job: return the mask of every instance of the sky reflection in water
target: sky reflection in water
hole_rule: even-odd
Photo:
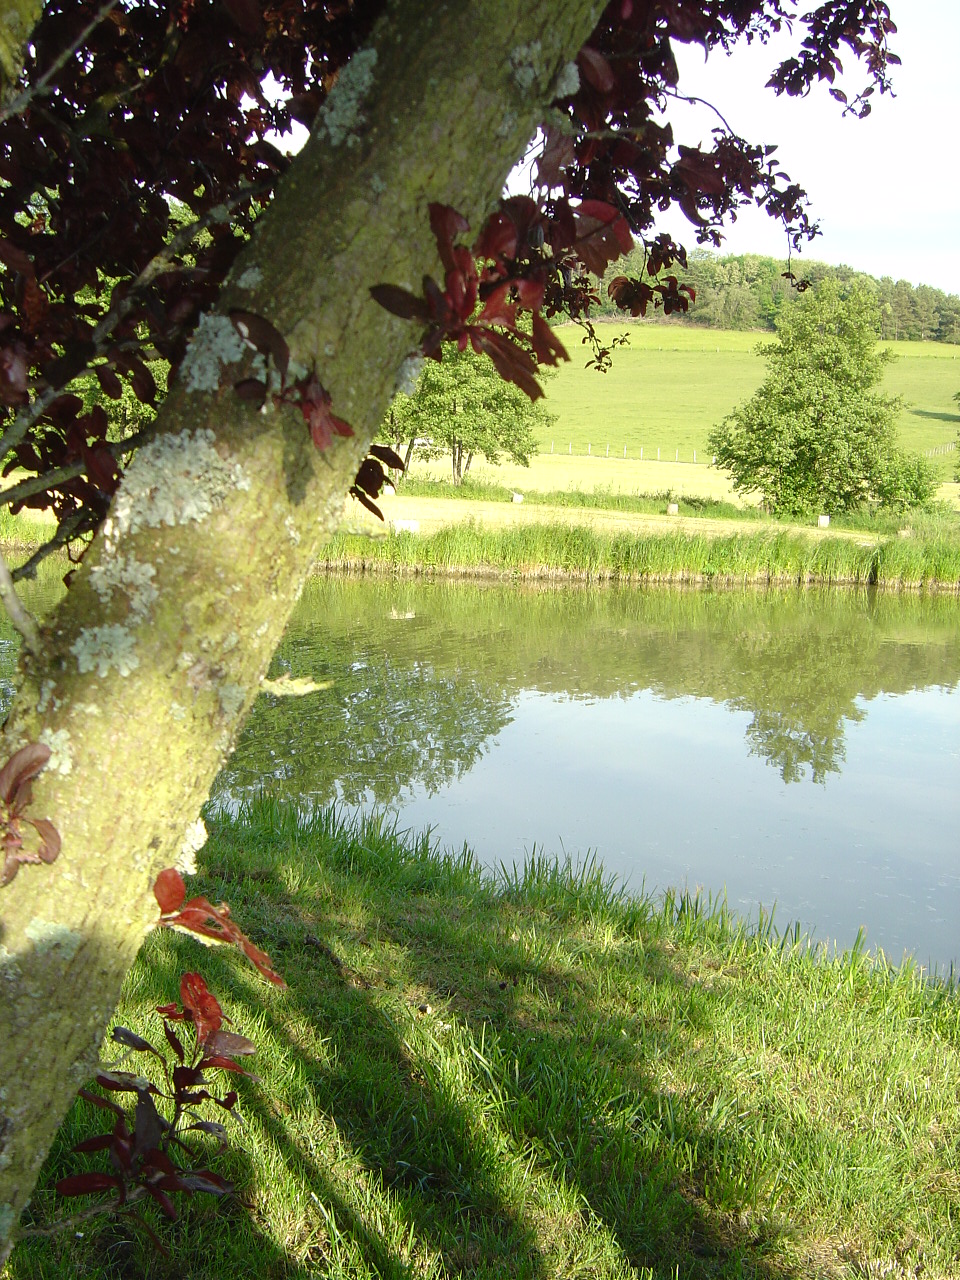
[[[633,886],[702,888],[715,894],[725,889],[730,906],[753,919],[774,904],[781,928],[796,920],[817,938],[850,946],[862,924],[869,943],[897,961],[905,950],[943,967],[960,953],[960,690],[883,695],[862,706],[867,716],[849,727],[844,767],[819,786],[808,778],[788,785],[763,758],[746,754],[744,743],[750,715],[700,697],[666,700],[644,691],[629,698],[582,702],[524,691],[516,697],[512,720],[466,777],[430,796],[418,790],[402,799],[402,823],[417,828],[432,824],[438,840],[457,849],[466,839],[487,865],[520,861],[533,849],[577,857],[594,850],[606,869]]]

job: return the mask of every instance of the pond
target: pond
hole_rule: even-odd
[[[956,598],[829,592],[687,591],[321,578],[311,580],[272,664],[270,691],[261,695],[213,792],[213,805],[232,808],[262,788],[310,806],[337,801],[345,810],[380,809],[413,831],[431,827],[437,842],[458,852],[466,842],[490,869],[538,854],[581,861],[595,855],[607,871],[636,889],[701,888],[755,922],[762,906],[782,929],[795,923],[818,940],[849,947],[864,927],[867,943],[897,961],[907,952],[933,970],[946,971],[960,959],[960,610]],[[9,630],[0,630],[0,677],[10,698],[14,645]]]
[[[432,827],[438,842],[457,851],[467,842],[488,868],[517,863],[535,852],[579,860],[595,854],[606,870],[636,888],[699,887],[756,921],[761,905],[782,929],[796,921],[817,939],[850,946],[864,926],[868,944],[898,961],[905,952],[942,971],[960,958],[960,612],[955,598],[816,592],[677,591],[328,578],[311,581],[273,663],[270,676],[313,692],[262,695],[214,792],[216,803],[231,805],[263,785],[308,802],[387,810],[405,828]]]

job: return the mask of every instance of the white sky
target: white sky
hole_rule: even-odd
[[[682,92],[714,103],[733,129],[753,143],[778,143],[777,157],[785,171],[809,193],[812,218],[820,223],[822,234],[804,249],[804,257],[834,264],[843,263],[878,277],[885,275],[960,293],[960,0],[891,0],[892,16],[899,29],[890,46],[903,60],[893,71],[895,96],[874,94],[872,114],[864,120],[842,116],[842,106],[829,96],[826,85],[819,86],[805,99],[779,97],[763,86],[777,63],[799,44],[800,28],[765,45],[738,46],[729,58],[719,51],[706,61],[700,48],[675,44]],[[720,253],[754,252],[786,258],[787,240],[777,221],[750,207],[730,226]],[[687,145],[709,145],[717,117],[706,109],[670,102],[675,137]],[[676,211],[659,224],[691,249],[696,244],[694,228]],[[840,83],[850,98],[867,82],[851,54],[848,78]],[[521,191],[528,183],[515,175],[508,187]],[[294,150],[301,145],[307,131],[298,130]]]
[[[803,256],[835,264],[845,263],[876,276],[888,275],[960,294],[960,66],[960,0],[891,0],[891,14],[899,29],[890,47],[903,61],[893,72],[895,96],[874,94],[872,114],[864,120],[842,117],[842,107],[820,85],[805,99],[778,98],[763,85],[779,59],[779,43],[737,48],[729,58],[719,51],[705,61],[700,48],[676,45],[681,91],[708,99],[722,112],[732,128],[754,143],[778,143],[777,157],[788,174],[806,189],[823,234],[806,247]],[[761,211],[744,210],[726,238],[722,252],[756,252],[777,256],[786,255],[786,239],[776,222]],[[676,138],[689,145],[709,144],[715,116],[702,110],[669,104]],[[690,224],[679,214],[662,225],[690,245],[696,242]],[[844,61],[850,72],[842,86],[851,98],[864,82],[851,56]]]

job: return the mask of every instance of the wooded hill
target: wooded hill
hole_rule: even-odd
[[[678,277],[697,291],[686,316],[676,316],[685,323],[714,328],[735,330],[774,329],[778,315],[799,296],[793,282],[783,277],[787,267],[783,260],[752,254],[719,256],[701,248],[690,254],[686,271],[676,267]],[[791,265],[797,281],[805,280],[813,284],[829,276],[847,285],[859,281],[878,297],[881,316],[881,338],[885,340],[928,340],[960,344],[960,297],[926,285],[916,285],[887,276],[878,279],[843,265],[837,266],[815,261],[799,260]],[[605,288],[615,275],[640,276],[645,265],[642,247],[610,267],[605,278],[599,315],[619,315]]]

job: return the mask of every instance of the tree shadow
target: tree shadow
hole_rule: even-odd
[[[366,867],[352,880],[333,874],[328,893],[297,892],[298,866],[285,848],[285,867],[213,839],[199,891],[228,900],[250,934],[268,949],[289,984],[288,992],[266,999],[260,979],[217,950],[199,957],[192,941],[164,933],[150,938],[129,994],[146,1009],[175,997],[181,972],[199,967],[243,1031],[255,1040],[277,1092],[240,1081],[245,1126],[223,1172],[235,1180],[250,1209],[196,1197],[176,1224],[159,1228],[170,1257],[154,1255],[121,1224],[105,1224],[86,1242],[69,1241],[16,1254],[10,1280],[88,1272],[104,1278],[254,1276],[487,1277],[537,1280],[545,1276],[630,1274],[647,1267],[655,1277],[749,1276],[771,1280],[793,1273],[775,1261],[780,1228],[750,1210],[750,1179],[726,1192],[731,1212],[715,1210],[731,1161],[721,1133],[657,1081],[657,1068],[714,1033],[706,1003],[665,945],[636,937],[645,954],[644,980],[662,989],[663,1006],[679,1012],[656,1026],[631,1025],[605,1001],[599,976],[562,959],[563,929],[549,928],[576,910],[576,892],[544,898],[534,911],[487,887],[489,928],[475,926],[476,882],[460,894],[453,871],[413,865],[405,894]],[[278,1223],[271,1187],[285,1181],[289,1221]],[[48,1178],[63,1176],[69,1131],[48,1166]]]
[[[948,411],[946,412],[940,411],[924,410],[910,407],[909,412],[910,416],[931,420],[940,421],[952,424],[956,424],[960,419],[960,414]]]

